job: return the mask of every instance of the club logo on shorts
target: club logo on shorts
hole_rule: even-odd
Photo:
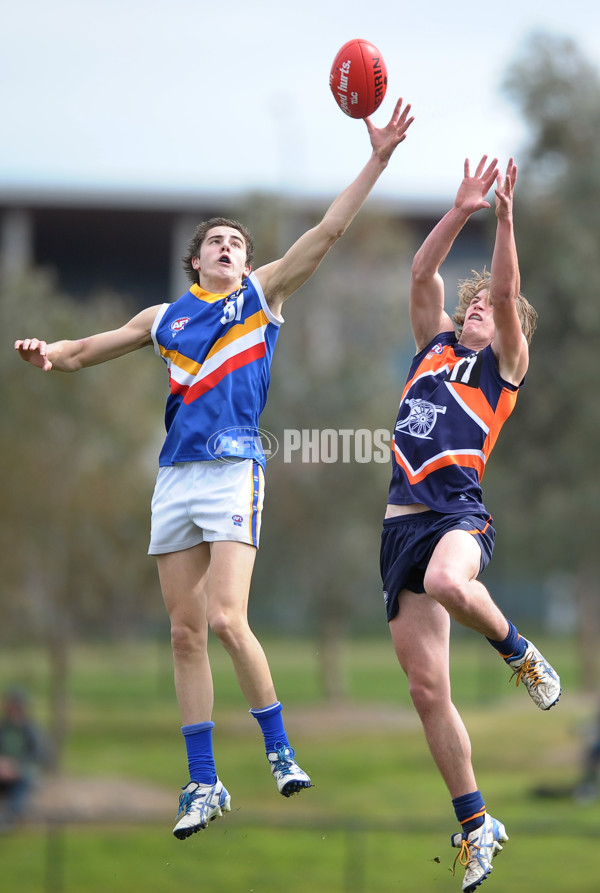
[[[232,514],[232,520],[235,526],[241,527],[243,523],[243,519],[244,520],[242,516],[238,514],[234,514],[233,516]]]

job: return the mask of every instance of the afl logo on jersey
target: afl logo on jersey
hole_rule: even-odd
[[[443,352],[444,348],[442,344],[441,343],[437,343],[431,350],[426,357],[429,358],[434,354],[441,355]]]
[[[232,520],[235,526],[242,526],[243,521],[243,517],[241,515],[235,514],[232,516]]]
[[[183,330],[185,326],[189,321],[191,317],[183,317],[177,319],[170,324],[170,328],[173,335],[174,335]]]

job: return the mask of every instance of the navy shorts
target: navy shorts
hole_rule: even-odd
[[[481,550],[480,574],[492,558],[495,536],[491,515],[483,514],[444,514],[429,510],[384,519],[380,553],[380,569],[388,622],[395,617],[399,609],[398,597],[403,588],[418,593],[424,593],[424,578],[427,567],[437,543],[448,532],[456,529],[465,530],[476,538]]]

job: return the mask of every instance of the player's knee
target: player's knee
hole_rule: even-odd
[[[219,610],[210,614],[208,619],[210,628],[214,634],[221,642],[228,651],[236,650],[241,636],[243,625],[240,618],[232,612],[223,610]]]
[[[432,713],[439,711],[441,704],[449,699],[449,693],[446,686],[433,679],[419,677],[409,681],[409,687],[410,695],[416,710],[421,718],[425,718]]]
[[[226,640],[231,634],[231,624],[229,616],[226,612],[220,611],[212,614],[208,619],[210,628],[216,637],[222,641]]]
[[[459,579],[451,572],[442,568],[428,571],[424,580],[424,586],[427,593],[429,595],[450,611],[461,611],[467,607],[467,595],[463,580]]]
[[[183,657],[188,656],[199,650],[205,648],[207,644],[206,635],[199,631],[192,628],[184,623],[179,623],[173,622],[171,625],[171,644],[173,653]]]

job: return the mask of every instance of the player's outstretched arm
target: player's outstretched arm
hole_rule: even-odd
[[[369,119],[365,119],[371,143],[371,157],[356,179],[332,203],[319,224],[305,233],[286,253],[281,259],[258,269],[256,273],[271,309],[278,314],[284,301],[313,274],[329,250],[344,233],[360,209],[388,163],[395,149],[405,138],[408,130],[414,119],[410,114],[411,106],[399,99],[387,127],[377,129]]]
[[[14,347],[22,359],[47,372],[53,369],[65,372],[74,372],[86,367],[103,363],[152,343],[151,330],[159,305],[144,309],[120,328],[76,340],[63,340],[48,344],[46,341],[36,338],[20,339],[15,342]]]
[[[523,334],[517,310],[517,300],[520,290],[520,275],[514,229],[513,204],[515,186],[517,178],[517,166],[510,157],[504,179],[499,173],[495,192],[496,200],[495,205],[497,221],[496,235],[490,273],[490,298],[494,314],[495,334],[492,346],[497,357],[500,373],[507,380],[517,385],[522,381],[528,366],[529,353],[526,339]]]
[[[483,156],[477,166],[475,173],[471,175],[469,158],[465,160],[463,177],[452,208],[447,212],[429,234],[415,255],[411,270],[410,309],[411,322],[417,347],[422,348],[440,331],[449,331],[454,327],[451,320],[444,310],[444,286],[439,271],[456,238],[472,214],[482,209],[491,207],[485,198],[497,176],[497,158],[487,164],[488,156]]]

